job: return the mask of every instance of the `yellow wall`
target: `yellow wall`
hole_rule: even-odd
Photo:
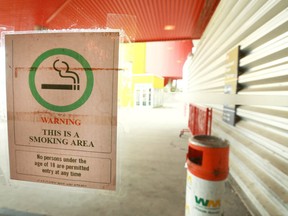
[[[141,75],[134,75],[132,79],[133,85],[138,84],[145,84],[151,83],[153,87],[157,89],[164,88],[164,78],[157,76],[156,76],[152,74],[145,74]]]
[[[121,44],[120,57],[120,68],[122,68],[119,73],[119,106],[124,107],[130,106],[131,108],[134,104],[134,87],[135,83],[152,83],[153,87],[158,89],[164,87],[164,79],[161,77],[146,74],[146,43],[127,43],[125,44]]]
[[[164,88],[164,78],[162,77],[157,76],[153,76],[154,82],[153,80],[154,86],[155,89],[159,89]]]
[[[146,71],[146,44],[144,43],[131,43],[127,44],[124,44],[125,50],[125,56],[124,61],[132,62],[133,63],[133,67],[132,70],[133,74],[144,74]]]

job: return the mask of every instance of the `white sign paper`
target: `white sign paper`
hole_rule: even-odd
[[[74,32],[9,34],[5,35],[8,120],[10,167],[10,173],[11,179],[54,184],[59,185],[107,189],[112,190],[116,187],[116,137],[117,115],[117,82],[118,64],[119,32],[111,32]]]

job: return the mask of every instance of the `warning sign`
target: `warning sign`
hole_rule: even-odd
[[[115,190],[116,182],[116,137],[117,115],[117,83],[118,61],[119,32],[83,32],[79,33],[71,32],[62,33],[10,34],[5,35],[6,53],[7,97],[10,164],[11,179],[55,184],[60,185],[106,189]]]

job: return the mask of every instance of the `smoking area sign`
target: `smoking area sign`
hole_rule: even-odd
[[[11,179],[60,185],[114,190],[116,186],[116,142],[117,112],[117,88],[119,32],[115,31],[103,32],[79,32],[29,33],[5,34],[8,122],[10,173]]]

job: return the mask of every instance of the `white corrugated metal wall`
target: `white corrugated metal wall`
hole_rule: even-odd
[[[284,215],[288,215],[288,0],[222,0],[202,37],[192,60],[187,59],[189,66],[184,68],[188,71],[188,89],[186,99],[190,102],[208,106],[213,108],[213,122],[212,133],[229,141],[231,146],[230,155],[230,173],[232,178],[247,206],[254,215]],[[239,64],[241,72],[238,79],[241,88],[236,95],[224,95],[224,81],[227,68],[227,53],[236,46],[240,46],[240,53],[242,53]],[[239,119],[234,127],[222,121],[223,104],[237,105],[236,114]]]

